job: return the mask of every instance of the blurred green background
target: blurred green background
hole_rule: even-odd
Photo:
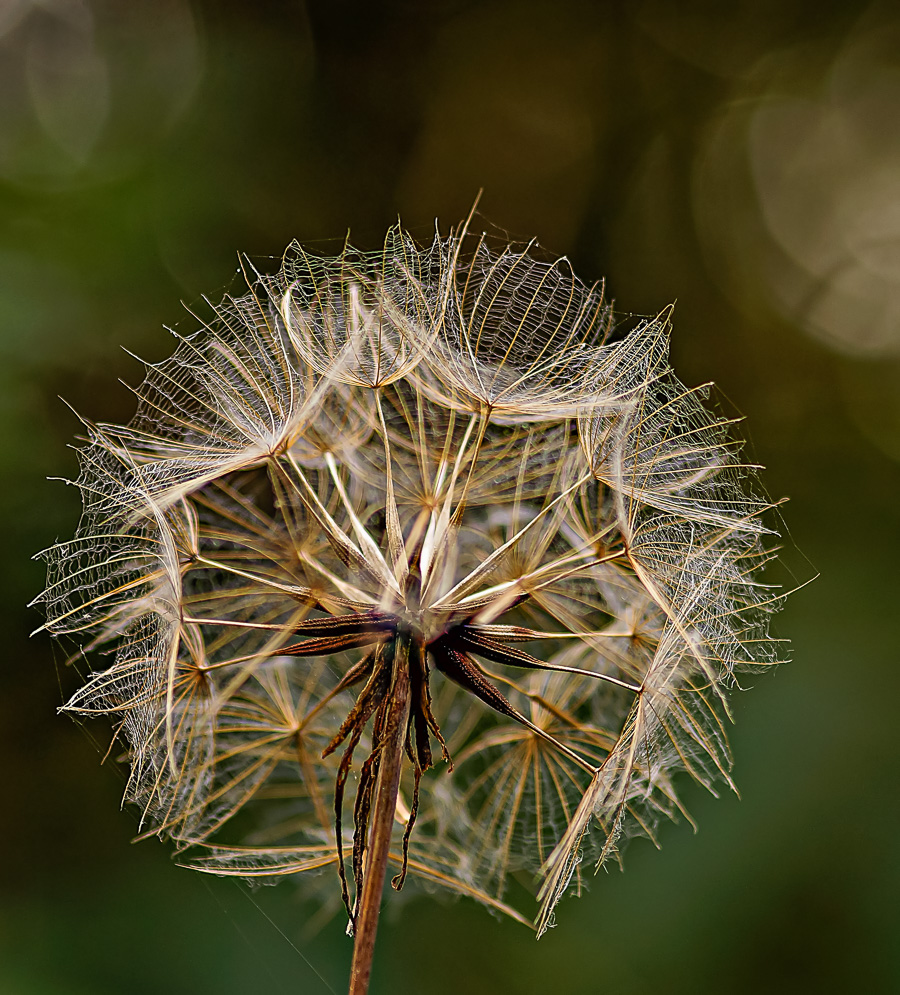
[[[74,531],[78,493],[44,477],[74,475],[77,421],[56,395],[93,419],[128,420],[140,368],[119,346],[156,361],[172,349],[163,325],[181,321],[181,301],[222,292],[236,270],[236,250],[276,257],[293,237],[325,252],[351,228],[355,243],[372,248],[397,215],[422,238],[464,216],[482,186],[480,224],[569,256],[582,278],[605,277],[622,313],[654,314],[676,299],[673,363],[686,383],[714,380],[742,414],[769,493],[792,498],[784,510],[796,581],[822,576],[791,599],[776,627],[793,641],[793,662],[734,698],[736,774],[743,800],[684,789],[700,835],[683,825],[664,828],[662,853],[640,840],[626,851],[626,874],[601,874],[586,897],[560,906],[560,926],[543,940],[468,903],[412,899],[383,921],[372,994],[900,992],[897,634],[897,557],[900,552],[900,15],[897,4],[779,0],[715,2],[449,2],[381,4],[162,0],[0,0],[0,442],[4,522],[3,812],[0,821],[0,994],[107,995],[343,992],[351,951],[340,921],[309,933],[314,911],[289,883],[255,892],[175,868],[161,843],[130,844],[136,816],[118,809],[123,779],[114,762],[98,767],[107,733],[54,715],[73,681],[47,637],[27,638],[41,617],[24,607],[44,580],[31,554]]]

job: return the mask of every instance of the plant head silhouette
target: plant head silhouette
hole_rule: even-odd
[[[78,716],[108,715],[131,760],[126,797],[142,809],[142,831],[173,839],[185,862],[208,872],[252,878],[315,872],[343,900],[356,941],[350,991],[366,991],[384,879],[390,867],[398,891],[408,876],[467,895],[545,930],[563,893],[582,887],[583,860],[602,864],[630,834],[654,836],[659,820],[681,812],[674,777],[683,770],[705,786],[729,781],[726,692],[739,672],[776,662],[767,622],[781,596],[758,580],[768,558],[765,499],[755,493],[730,424],[704,407],[707,390],[682,386],[667,364],[669,312],[617,334],[602,288],[581,283],[564,260],[549,262],[472,235],[463,227],[422,247],[398,226],[390,230],[381,251],[320,258],[293,244],[274,276],[244,267],[249,292],[212,304],[168,360],[149,366],[129,425],[89,424],[78,483],[85,506],[76,537],[47,549],[46,630],[74,638],[97,667],[64,708]],[[527,917],[506,903],[510,877],[539,878],[538,905]]]

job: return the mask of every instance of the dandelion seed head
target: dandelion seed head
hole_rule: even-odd
[[[759,580],[768,558],[768,509],[729,421],[708,408],[708,390],[684,387],[668,366],[669,312],[612,338],[613,313],[601,286],[582,283],[567,263],[533,259],[530,248],[494,247],[459,230],[420,247],[398,225],[378,252],[318,257],[293,244],[275,275],[245,269],[249,292],[207,306],[168,360],[149,366],[129,425],[94,425],[80,455],[83,514],[75,537],[45,551],[49,576],[42,600],[50,633],[75,639],[97,666],[64,708],[77,716],[108,715],[129,749],[128,799],[141,807],[143,831],[167,837],[202,871],[253,878],[315,872],[352,911],[363,883],[381,761],[397,714],[403,722],[390,863],[426,888],[454,891],[521,918],[505,901],[511,878],[539,879],[538,929],[551,925],[558,898],[583,887],[586,869],[619,855],[629,835],[656,837],[659,822],[679,816],[678,775],[684,772],[708,787],[730,782],[727,692],[741,670],[770,666],[778,658],[767,622],[781,599]],[[409,704],[394,709],[401,676]]]

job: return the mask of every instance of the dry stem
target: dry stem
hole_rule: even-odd
[[[408,635],[397,638],[394,657],[392,686],[388,694],[389,706],[385,734],[380,747],[379,767],[371,827],[365,862],[365,871],[354,922],[354,950],[351,968],[349,995],[366,995],[369,984],[383,887],[387,868],[410,708],[409,651],[410,644]]]

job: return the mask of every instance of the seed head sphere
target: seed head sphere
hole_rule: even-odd
[[[129,755],[127,798],[142,810],[142,831],[174,840],[184,861],[211,873],[251,878],[306,873],[357,922],[369,877],[379,899],[386,865],[398,890],[406,878],[466,895],[545,930],[563,893],[580,889],[585,868],[615,857],[629,835],[655,836],[659,822],[681,812],[676,777],[683,771],[707,787],[730,782],[726,694],[740,672],[776,662],[767,622],[781,597],[759,579],[768,559],[767,501],[757,494],[731,423],[706,408],[707,388],[686,388],[668,366],[669,312],[620,332],[601,288],[580,282],[565,260],[550,262],[467,233],[464,226],[422,248],[400,226],[389,230],[381,251],[318,257],[293,244],[274,276],[243,267],[248,291],[209,306],[169,359],[148,366],[129,425],[89,424],[77,482],[85,504],[76,537],[47,550],[46,629],[72,639],[95,668],[64,708],[77,716],[108,716]],[[506,903],[512,877],[537,885],[538,905],[520,912]]]

